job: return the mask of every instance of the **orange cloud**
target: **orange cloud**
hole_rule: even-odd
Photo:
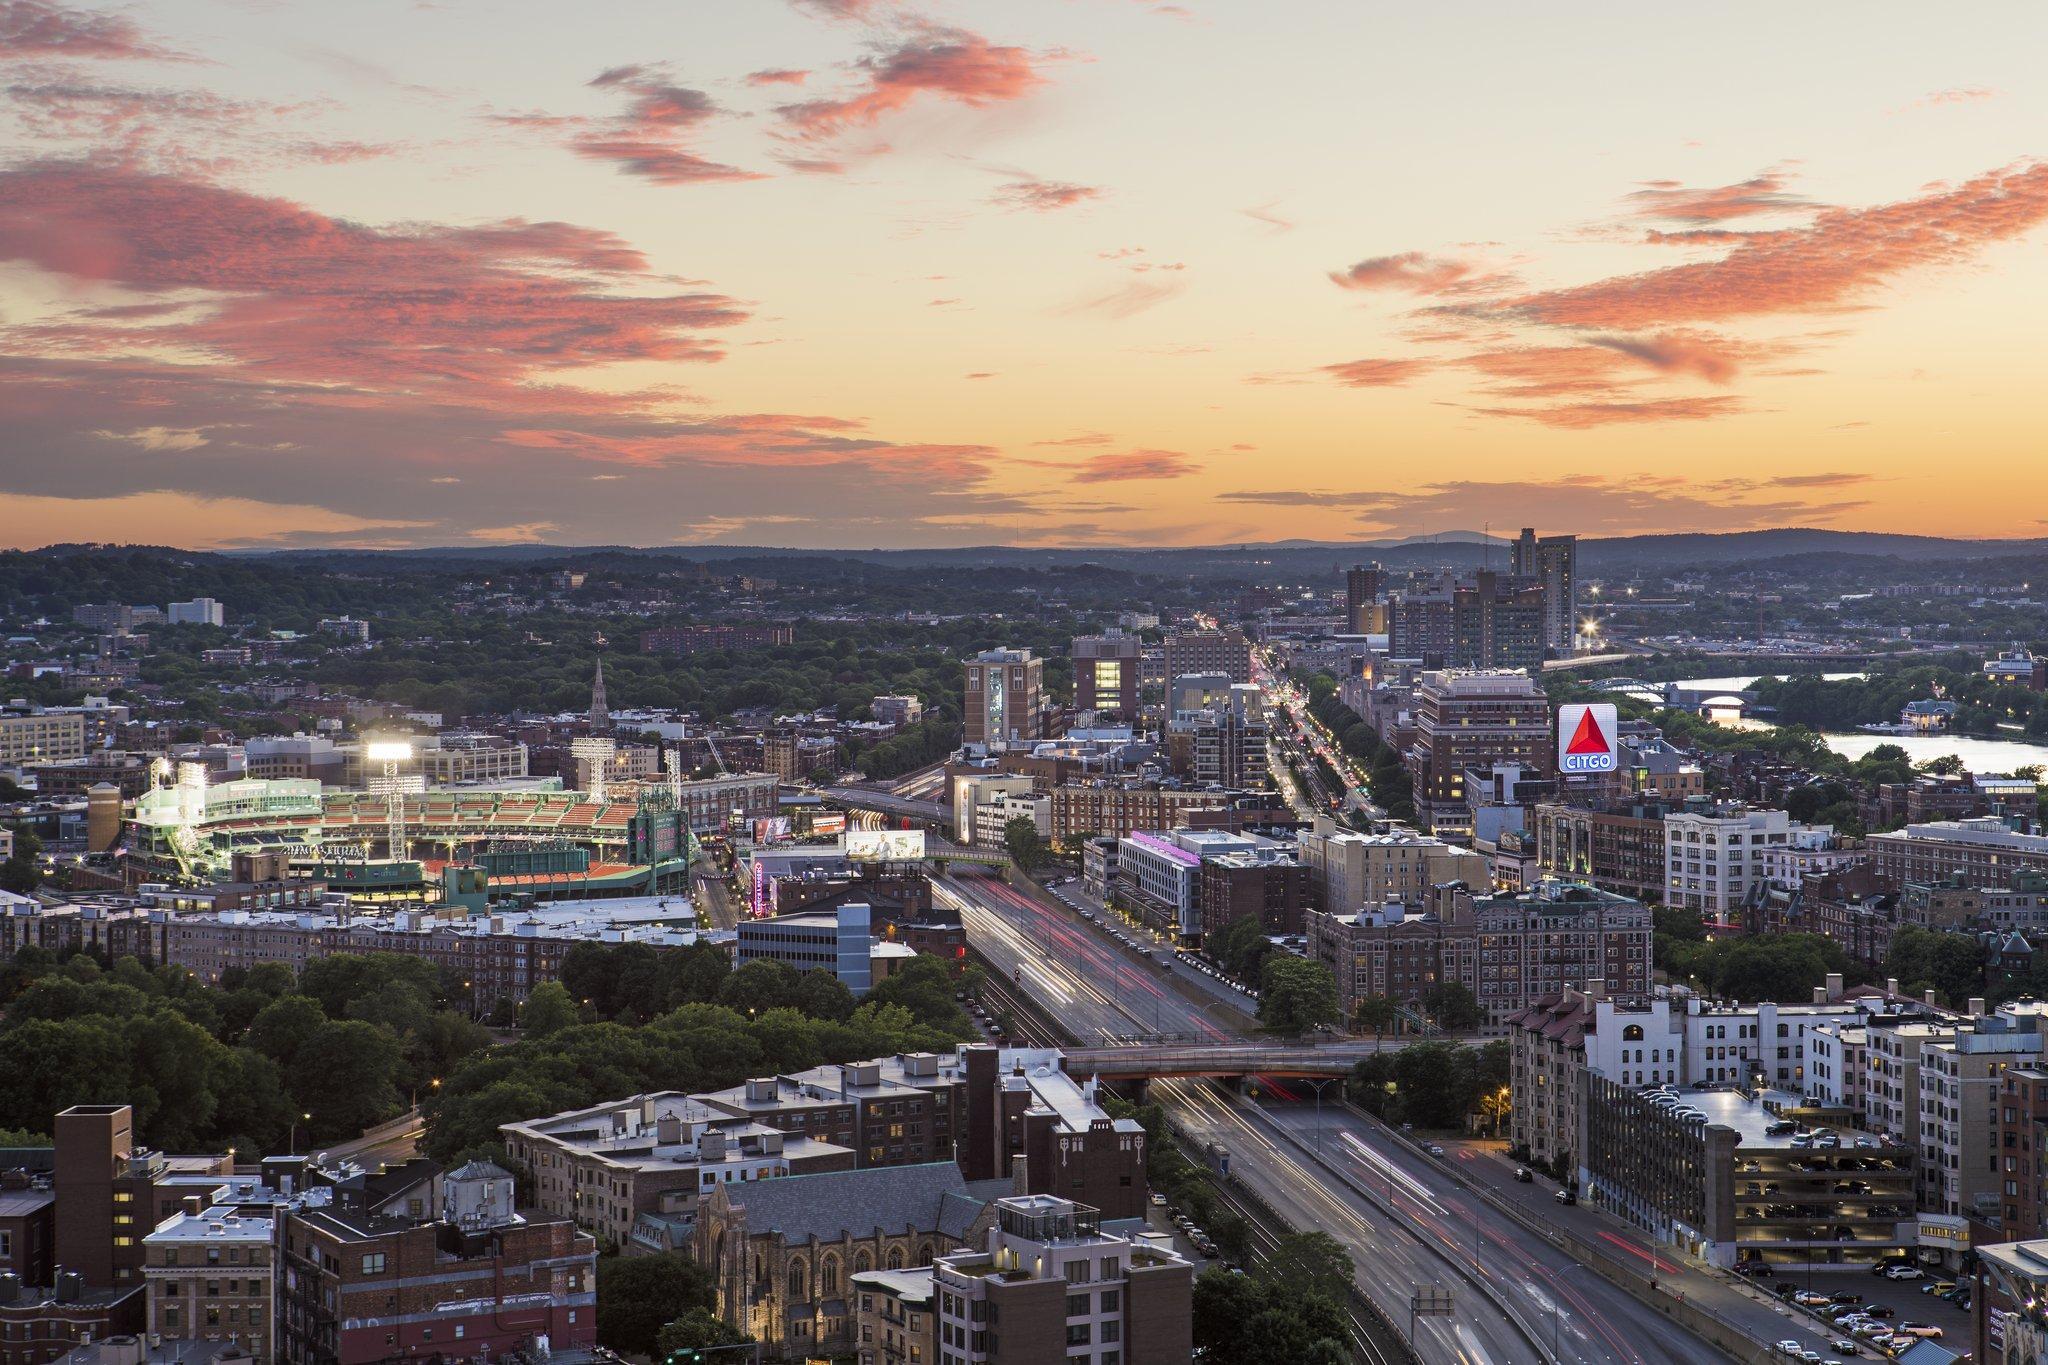
[[[1180,451],[1137,449],[1120,453],[1106,453],[1093,457],[1070,476],[1070,482],[1087,484],[1135,480],[1160,480],[1178,478],[1198,471],[1199,467]]]
[[[1381,387],[1401,385],[1433,368],[1433,362],[1422,359],[1367,358],[1321,366],[1321,372],[1331,375],[1341,384],[1351,387]]]
[[[1533,321],[1571,327],[1635,329],[1748,316],[1837,311],[1877,285],[1912,270],[1962,263],[1985,245],[2014,238],[2048,220],[2048,163],[2036,162],[1980,175],[1956,187],[1869,209],[1826,208],[1806,227],[1750,234],[1738,240],[1724,257],[1538,293],[1503,302],[1502,309]]]
[[[1573,403],[1544,408],[1500,408],[1478,407],[1469,409],[1482,416],[1520,418],[1555,427],[1581,429],[1617,424],[1703,420],[1743,411],[1741,400],[1731,395],[1679,397],[1631,401]]]

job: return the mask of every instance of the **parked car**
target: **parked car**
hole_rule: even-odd
[[[1852,1291],[1839,1291],[1830,1295],[1831,1302],[1838,1304],[1852,1305],[1861,1303],[1863,1295]]]
[[[1955,1282],[1937,1279],[1932,1279],[1922,1286],[1920,1293],[1931,1295],[1945,1295],[1953,1292],[1957,1287]]]
[[[1829,1341],[1829,1348],[1841,1356],[1855,1356],[1858,1352],[1858,1347],[1852,1338],[1837,1338]]]
[[[1925,1278],[1925,1272],[1916,1266],[1908,1265],[1895,1265],[1882,1272],[1885,1278],[1897,1281],[1905,1281],[1921,1279]]]
[[[1830,1301],[1827,1295],[1814,1291],[1798,1290],[1792,1296],[1792,1301],[1800,1306],[1807,1307],[1818,1307],[1827,1305]]]
[[[1895,1335],[1928,1339],[1941,1339],[1944,1335],[1943,1329],[1933,1324],[1916,1322],[1902,1322],[1895,1328]]]
[[[1865,1307],[1864,1311],[1866,1316],[1875,1319],[1890,1319],[1896,1316],[1895,1310],[1888,1305],[1880,1304],[1870,1304]]]

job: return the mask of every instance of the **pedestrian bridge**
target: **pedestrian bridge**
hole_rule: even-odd
[[[1112,1080],[1184,1077],[1228,1077],[1254,1075],[1289,1077],[1338,1077],[1348,1075],[1357,1062],[1379,1050],[1394,1051],[1404,1046],[1407,1039],[1388,1039],[1377,1045],[1371,1040],[1344,1039],[1323,1043],[1137,1043],[1107,1047],[1063,1049],[1066,1071],[1076,1077]]]

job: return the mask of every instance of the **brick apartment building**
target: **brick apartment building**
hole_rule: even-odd
[[[284,1212],[278,1235],[281,1275],[277,1330],[280,1359],[290,1365],[364,1365],[396,1359],[492,1357],[532,1347],[544,1336],[554,1351],[589,1350],[595,1343],[595,1242],[565,1218],[521,1216],[513,1210],[513,1176],[488,1162],[473,1162],[443,1177],[441,1219],[429,1222],[341,1207],[306,1206]]]

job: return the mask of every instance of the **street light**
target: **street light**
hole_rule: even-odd
[[[296,1155],[296,1134],[300,1122],[310,1123],[312,1117],[309,1112],[301,1112],[291,1125],[288,1141],[288,1153]]]

